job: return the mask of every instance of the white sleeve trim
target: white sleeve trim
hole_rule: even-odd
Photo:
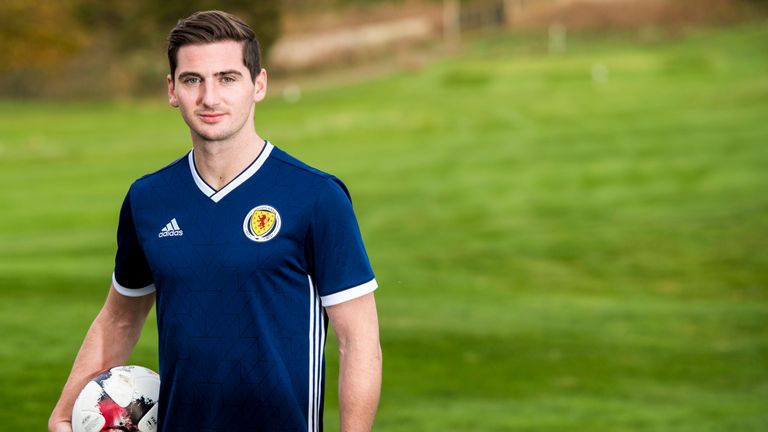
[[[329,295],[320,297],[323,307],[333,306],[360,297],[373,291],[378,288],[378,285],[375,278],[360,285]]]
[[[115,274],[113,271],[112,278],[112,283],[117,292],[125,296],[132,297],[139,297],[147,295],[155,292],[155,288],[154,283],[146,287],[137,289],[129,288],[123,286],[118,283],[115,276]]]

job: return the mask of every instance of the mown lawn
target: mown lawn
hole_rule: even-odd
[[[285,150],[347,181],[377,276],[385,367],[384,387],[377,425],[379,431],[768,431],[768,99],[768,26],[765,22],[727,29],[691,31],[674,41],[648,43],[629,36],[578,36],[569,41],[567,54],[552,56],[522,35],[487,35],[467,45],[463,53],[422,68],[350,85],[304,91],[299,103],[288,103],[277,95],[257,108],[258,131]],[[84,334],[104,298],[112,269],[118,208],[131,181],[185,153],[189,139],[181,118],[159,100],[139,103],[60,103],[0,102],[0,282],[0,430],[42,430]],[[151,319],[131,362],[157,368],[155,320]],[[326,427],[336,431],[334,343],[330,338]]]

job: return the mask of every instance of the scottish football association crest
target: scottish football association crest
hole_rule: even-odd
[[[267,205],[261,205],[250,210],[245,218],[243,225],[243,229],[245,234],[250,240],[258,242],[264,242],[269,240],[276,236],[279,231],[281,224],[280,216],[276,209]]]

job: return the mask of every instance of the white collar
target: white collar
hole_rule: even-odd
[[[218,203],[222,199],[228,194],[254,175],[266,161],[274,147],[274,146],[266,140],[260,153],[254,161],[244,170],[221,189],[216,190],[203,180],[196,167],[194,160],[193,149],[188,154],[188,158],[190,170],[195,183],[202,192],[213,201]]]

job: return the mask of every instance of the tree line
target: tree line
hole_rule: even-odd
[[[0,97],[38,97],[55,96],[68,97],[107,98],[154,93],[162,88],[167,68],[165,45],[167,33],[179,19],[199,10],[222,9],[240,16],[254,28],[266,53],[277,37],[280,29],[280,3],[271,1],[235,0],[166,0],[159,2],[152,0],[3,0],[0,4]]]

